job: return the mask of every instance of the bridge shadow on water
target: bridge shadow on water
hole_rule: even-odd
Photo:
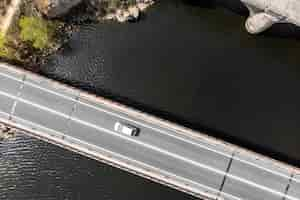
[[[83,90],[112,100],[125,105],[144,112],[149,113],[155,116],[171,122],[176,123],[189,128],[196,130],[213,137],[220,138],[228,142],[250,149],[281,161],[289,163],[296,166],[300,167],[299,163],[300,159],[299,160],[294,157],[290,156],[285,153],[279,152],[274,149],[267,148],[257,143],[253,143],[247,142],[239,137],[232,136],[225,132],[219,131],[217,127],[213,127],[203,126],[202,121],[194,122],[188,121],[180,116],[170,112],[156,109],[146,104],[141,103],[133,100],[124,96],[120,96],[111,92],[96,88],[91,85],[77,81],[70,81],[53,76],[50,76],[52,78],[63,83]],[[50,75],[42,73],[42,75],[48,76]]]

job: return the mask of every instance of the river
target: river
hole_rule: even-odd
[[[0,200],[80,200],[84,199],[93,200],[118,200],[147,199],[151,200],[156,199],[193,200],[194,198],[188,195],[142,178],[104,164],[39,140],[19,133],[17,136],[8,140],[0,142]]]
[[[198,4],[191,0],[163,0],[150,9],[140,23],[122,24],[113,23],[85,25],[81,26],[80,31],[74,33],[69,44],[62,51],[50,58],[48,64],[42,68],[42,73],[48,76],[114,99],[126,104],[237,144],[291,163],[300,165],[300,147],[298,143],[300,139],[300,92],[300,77],[299,41],[300,31],[291,26],[276,26],[264,35],[252,36],[245,31],[244,24],[246,17],[238,1],[230,0],[218,0],[216,4],[210,3]],[[241,12],[235,12],[223,6],[234,8]],[[286,31],[281,31],[283,27]]]
[[[50,77],[110,98],[161,117],[240,145],[283,161],[300,166],[300,148],[298,144],[300,140],[300,85],[299,30],[292,26],[284,25],[276,26],[265,34],[257,36],[248,35],[244,28],[245,10],[237,1],[231,0],[225,2],[220,0],[215,4],[210,2],[203,4],[180,0],[162,0],[150,9],[140,22],[127,24],[107,23],[81,25],[79,31],[72,34],[71,40],[64,49],[49,58],[48,63],[42,67],[40,73]],[[15,138],[0,144],[0,199],[38,199],[42,200],[57,199],[192,199],[192,197],[127,173],[26,136],[19,135]],[[232,6],[237,9],[223,8]]]

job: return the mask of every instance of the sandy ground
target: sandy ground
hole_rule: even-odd
[[[4,7],[2,9],[1,13],[5,15],[0,16],[0,29],[5,35],[8,30],[14,19],[14,17],[19,10],[22,0],[11,0],[7,7],[6,6],[6,11],[3,11]]]

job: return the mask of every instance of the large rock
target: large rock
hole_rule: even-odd
[[[54,17],[58,17],[65,14],[73,7],[80,3],[83,0],[35,0],[35,2],[39,10],[47,16],[52,18]]]
[[[276,23],[291,23],[295,25],[300,26],[300,0],[241,0],[248,8],[250,12],[250,15],[246,22],[246,28],[248,32],[254,34],[262,32]]]

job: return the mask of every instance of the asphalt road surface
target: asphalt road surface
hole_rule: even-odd
[[[163,183],[194,195],[216,199],[231,199],[280,200],[285,199],[296,200],[300,199],[300,173],[291,166],[284,165],[272,160],[241,149],[237,147],[224,144],[199,133],[199,137],[194,136],[189,130],[171,125],[165,122],[157,123],[158,119],[154,120],[144,114],[92,97],[81,91],[70,88],[42,77],[36,76],[26,72],[17,70],[10,66],[0,65],[0,116],[1,120],[28,130],[39,137],[48,139],[71,148],[102,159],[127,170]],[[117,121],[137,127],[140,131],[138,136],[129,136],[115,131],[114,126]]]

